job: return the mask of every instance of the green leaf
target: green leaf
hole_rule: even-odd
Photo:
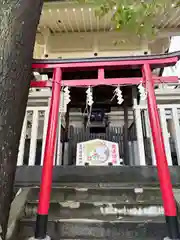
[[[180,0],[78,0],[85,3],[90,3],[94,5],[95,11],[95,15],[98,17],[102,17],[111,12],[112,14],[112,22],[115,26],[118,31],[122,31],[131,32],[142,38],[154,38],[158,31],[158,30],[155,26],[155,20],[157,21],[159,14],[164,14],[169,12],[171,8],[176,8],[180,7]],[[116,7],[116,10],[113,8]]]

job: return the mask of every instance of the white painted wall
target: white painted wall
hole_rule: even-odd
[[[148,43],[140,40],[134,37],[132,42],[126,37],[124,42],[121,33],[117,32],[86,32],[82,33],[68,33],[49,35],[48,40],[44,41],[42,35],[37,35],[36,43],[34,53],[34,58],[44,58],[44,54],[48,54],[48,58],[83,58],[94,57],[94,53],[97,53],[99,57],[119,56],[132,55],[141,55],[145,52],[149,52]]]

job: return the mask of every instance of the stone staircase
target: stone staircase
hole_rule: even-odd
[[[116,240],[125,239],[149,240],[162,239],[167,236],[166,228],[164,220],[160,191],[158,187],[148,186],[113,186],[109,187],[105,186],[93,187],[95,186],[90,186],[86,183],[82,189],[82,187],[66,186],[54,187],[52,192],[49,216],[48,231],[48,235],[54,239],[87,239],[85,240],[94,239],[112,239]],[[23,240],[33,235],[34,231],[39,188],[32,188],[29,193],[19,225],[20,231],[17,238]]]
[[[167,236],[167,231],[164,217],[156,167],[133,167],[124,166],[120,167],[54,167],[53,176],[53,186],[50,206],[48,228],[48,235],[54,240],[76,240],[124,240],[128,239],[139,240],[160,240]],[[12,239],[24,240],[34,235],[34,232],[38,200],[39,186],[41,175],[41,167],[19,167],[16,172],[15,187],[23,189],[20,194],[16,197],[12,208],[9,227],[11,234],[13,225],[16,218],[16,227],[12,235],[16,237]],[[170,167],[171,177],[174,188],[175,195],[178,205],[180,204],[180,167]]]

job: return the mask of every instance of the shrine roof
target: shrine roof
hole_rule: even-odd
[[[162,54],[146,55],[132,56],[110,57],[100,57],[86,58],[64,59],[34,59],[33,62],[33,68],[40,68],[40,65],[43,65],[43,68],[48,68],[59,67],[57,66],[64,68],[78,68],[82,66],[83,67],[109,67],[114,65],[115,66],[131,66],[129,65],[139,66],[143,65],[146,61],[148,63],[153,67],[157,67],[162,68],[168,66],[175,65],[176,63],[180,58],[180,51],[176,51],[178,52],[166,53]]]
[[[89,4],[85,4],[79,3],[75,1],[50,0],[46,0],[44,3],[43,9],[39,25],[39,32],[42,32],[43,28],[47,27],[54,33],[63,33],[75,32],[73,33],[80,32],[99,32],[103,31],[108,32],[112,30],[113,26],[111,19],[112,19],[112,11],[103,17],[99,19],[96,15],[94,11],[94,6]],[[163,11],[158,13],[155,17],[155,23],[154,23],[160,32],[165,30],[166,34],[170,34],[174,32],[178,33],[180,29],[180,7],[176,8],[172,7],[165,15]]]

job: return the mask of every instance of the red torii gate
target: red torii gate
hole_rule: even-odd
[[[148,108],[150,124],[152,131],[152,135],[157,163],[157,167],[161,190],[166,221],[170,240],[171,239],[180,239],[177,216],[177,210],[172,188],[171,180],[167,162],[164,143],[157,106],[154,88],[154,83],[164,82],[167,83],[169,82],[174,83],[178,82],[178,77],[161,77],[153,76],[151,69],[153,68],[169,66],[176,64],[179,59],[180,52],[175,53],[158,55],[108,58],[76,59],[64,60],[57,59],[55,60],[48,59],[44,60],[34,60],[32,67],[34,69],[53,69],[53,78],[48,81],[31,81],[31,87],[41,88],[48,87],[52,87],[52,95],[51,99],[49,117],[45,148],[43,165],[41,182],[36,224],[35,237],[37,239],[44,239],[47,233],[48,213],[49,209],[50,197],[52,182],[53,162],[55,149],[56,133],[58,118],[60,99],[61,86],[84,87],[103,85],[136,85],[142,82],[146,88]],[[123,67],[132,67],[141,68],[143,78],[105,78],[105,69],[120,69]],[[98,71],[98,79],[70,80],[62,80],[62,71],[74,70],[87,70],[94,69]]]

